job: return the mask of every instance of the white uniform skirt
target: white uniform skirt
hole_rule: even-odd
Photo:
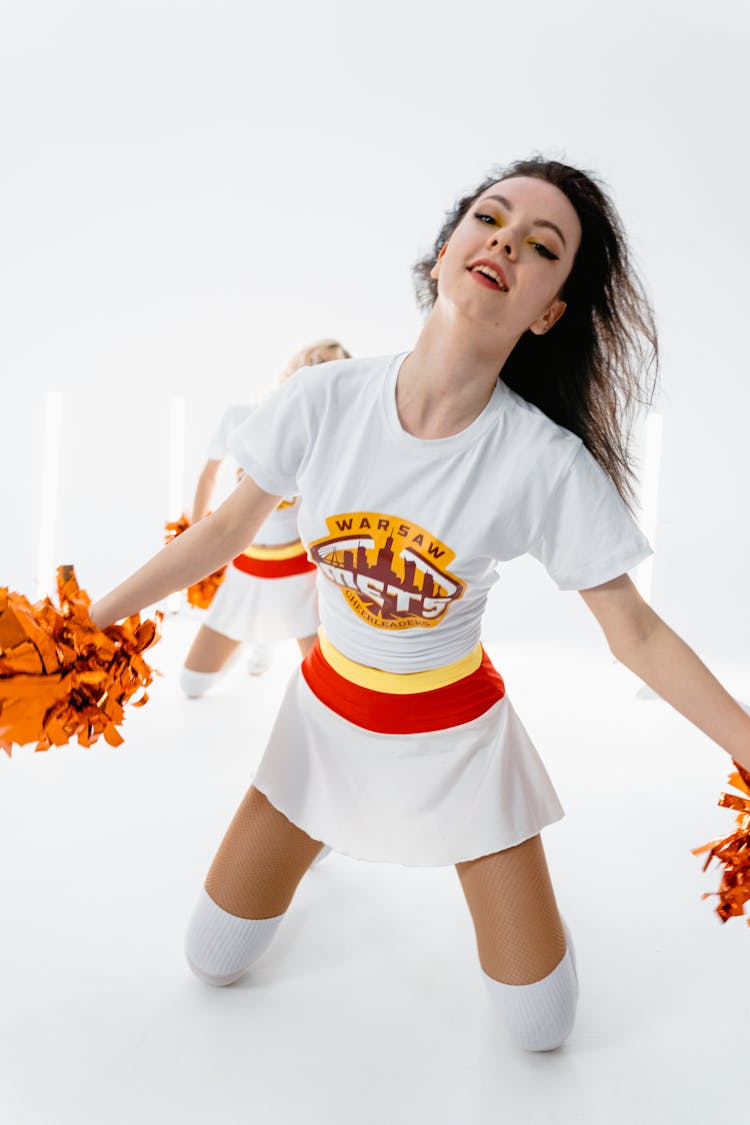
[[[410,733],[386,733],[365,729],[336,712],[315,694],[301,668],[293,674],[253,783],[276,808],[313,838],[352,858],[414,866],[443,866],[477,858],[521,843],[564,815],[552,783],[526,731],[505,695],[475,719],[444,729]]]
[[[218,588],[204,619],[206,626],[236,641],[267,643],[314,635],[319,625],[316,590],[316,572],[312,571],[283,577],[265,578],[248,574],[229,563],[223,582]]]

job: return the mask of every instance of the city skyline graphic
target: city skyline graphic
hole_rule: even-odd
[[[397,629],[434,626],[444,617],[450,605],[461,597],[465,584],[436,563],[445,556],[446,562],[452,560],[454,552],[421,528],[397,518],[368,513],[328,519],[329,527],[377,528],[381,534],[339,534],[310,544],[310,553],[323,575],[338,586],[352,609],[369,624],[382,628]]]

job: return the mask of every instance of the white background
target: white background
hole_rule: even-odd
[[[47,389],[62,391],[65,427],[54,557],[76,563],[82,585],[99,594],[158,547],[167,507],[168,399],[184,394],[188,413],[185,497],[190,497],[207,438],[224,405],[270,383],[300,343],[333,333],[358,355],[408,349],[419,327],[408,267],[433,239],[445,209],[492,166],[539,150],[596,171],[612,188],[655,303],[662,341],[664,437],[654,588],[654,605],[706,655],[741,655],[747,630],[748,482],[746,322],[750,161],[746,142],[748,11],[742,0],[677,3],[538,0],[534,5],[440,0],[382,0],[377,4],[283,0],[262,8],[241,1],[28,2],[2,5],[0,68],[2,114],[2,534],[0,581],[30,593],[36,577],[43,405]],[[533,637],[590,630],[575,598],[557,596],[535,563],[513,565],[491,609],[490,634]]]

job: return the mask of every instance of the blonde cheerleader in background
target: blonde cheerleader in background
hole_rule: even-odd
[[[540,1052],[560,1046],[573,1028],[579,975],[571,936],[558,908],[539,833],[564,814],[552,783],[480,642],[482,614],[500,563],[528,552],[539,560],[562,590],[579,591],[618,660],[750,770],[750,720],[685,643],[644,602],[626,573],[651,553],[625,502],[632,493],[624,405],[649,388],[655,336],[652,314],[632,266],[619,218],[609,198],[589,175],[561,163],[535,158],[493,173],[452,209],[416,275],[427,317],[411,353],[336,363],[292,380],[236,429],[229,445],[248,475],[218,510],[183,535],[91,608],[94,621],[103,627],[209,574],[243,547],[284,495],[302,494],[300,533],[319,569],[320,637],[290,681],[262,761],[210,868],[187,934],[187,958],[196,975],[215,985],[232,984],[267,949],[321,843],[357,859],[420,866],[455,865],[471,915],[489,997],[519,1047]],[[374,235],[369,213],[350,229],[355,257],[366,257]]]
[[[253,543],[233,559],[187,655],[180,677],[181,688],[190,699],[200,697],[220,679],[243,642],[249,644],[247,670],[250,675],[261,675],[270,664],[272,643],[291,638],[296,639],[303,658],[312,646],[318,626],[315,568],[299,538],[297,523],[299,497],[284,498],[259,529]],[[208,446],[208,458],[197,483],[192,514],[193,525],[208,515],[220,465],[229,452],[230,433],[248,418],[258,406],[241,404],[227,408]],[[295,353],[278,381],[283,384],[301,368],[350,357],[348,352],[335,339],[323,339]],[[239,469],[238,480],[245,474]]]

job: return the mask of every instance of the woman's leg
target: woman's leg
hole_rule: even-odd
[[[186,949],[188,962],[195,973],[212,984],[229,984],[236,980],[268,947],[302,877],[322,847],[275,809],[263,794],[251,787],[237,811],[212,864],[188,931]]]
[[[317,634],[312,634],[312,635],[297,639],[297,643],[303,659],[305,658],[314,645]]]
[[[480,962],[486,977],[492,1000],[501,1011],[512,1036],[527,1050],[548,1050],[560,1045],[572,1029],[578,993],[576,971],[567,933],[558,911],[540,837],[536,836],[515,847],[458,865],[457,870],[474,923]]]
[[[188,652],[180,677],[180,683],[185,694],[192,698],[200,697],[216,681],[241,642],[233,639],[202,624]]]

